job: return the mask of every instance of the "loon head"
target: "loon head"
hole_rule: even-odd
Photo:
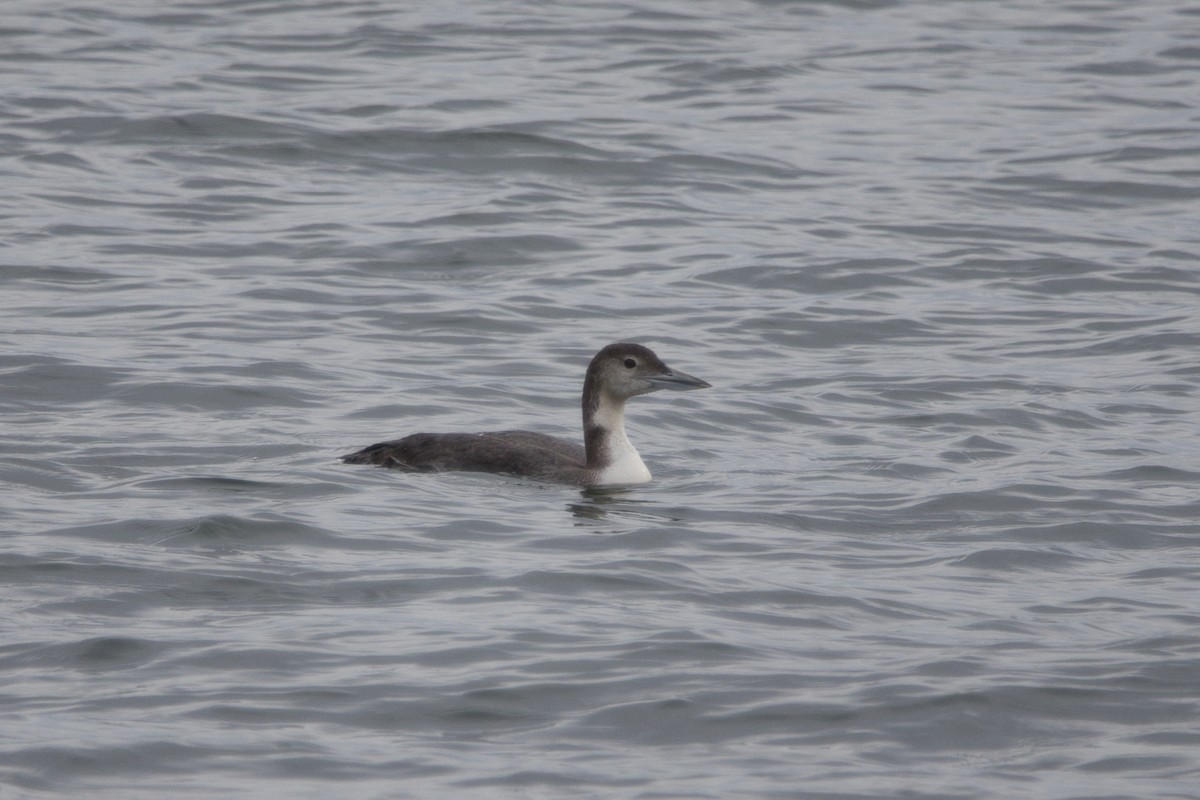
[[[651,350],[641,345],[628,343],[616,343],[605,347],[592,359],[587,371],[582,399],[586,460],[592,483],[596,485],[642,483],[650,480],[652,476],[624,432],[624,403],[630,398],[662,389],[683,390],[707,388],[710,384],[698,378],[670,368]]]
[[[708,388],[712,385],[705,381],[669,367],[650,349],[641,345],[629,343],[615,343],[604,347],[592,360],[588,368],[584,387],[592,389],[593,395],[602,395],[611,400],[622,402],[632,397],[664,389],[677,390],[687,390]]]

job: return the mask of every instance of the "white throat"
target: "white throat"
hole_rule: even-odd
[[[607,434],[607,450],[611,462],[602,469],[597,477],[597,482],[601,484],[629,484],[650,482],[651,474],[635,448],[627,437],[624,424],[624,402],[617,403],[602,400],[592,418],[592,422],[603,427]]]

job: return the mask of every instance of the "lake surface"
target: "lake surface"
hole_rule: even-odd
[[[0,796],[7,798],[938,798],[1197,798],[1200,783],[1200,7],[1181,2],[660,2],[397,4],[364,0],[73,3],[11,0],[0,25],[0,173]],[[576,438],[582,370],[603,344],[638,340],[714,388],[632,401],[628,430],[655,477],[645,486],[589,490],[483,474],[414,475],[337,463],[336,456],[405,432],[533,428]]]

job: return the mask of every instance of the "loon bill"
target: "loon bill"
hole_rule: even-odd
[[[616,343],[602,348],[592,359],[587,369],[582,396],[584,445],[541,433],[517,430],[476,433],[416,433],[400,439],[380,442],[340,458],[346,464],[367,464],[412,471],[473,471],[509,474],[587,486],[644,483],[652,476],[626,434],[624,424],[625,402],[630,398],[662,389],[683,390],[710,388],[711,383],[670,368],[650,349],[638,344]]]

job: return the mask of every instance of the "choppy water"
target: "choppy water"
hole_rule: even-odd
[[[1200,793],[1200,12],[1192,2],[731,2],[394,4],[364,0],[75,3],[19,1],[3,6],[0,192],[0,575],[0,796],[15,797],[1195,798]],[[638,339],[714,389],[633,402],[630,432],[657,479],[646,487],[593,492],[482,475],[412,476],[335,464],[334,455],[407,431],[532,427],[573,436],[582,368],[601,344]]]

